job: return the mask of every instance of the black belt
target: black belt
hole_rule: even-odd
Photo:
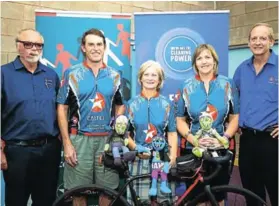
[[[268,127],[264,130],[263,131],[255,129],[248,127],[241,127],[241,129],[242,133],[246,132],[253,133],[256,135],[257,134],[269,134],[275,129],[273,128],[275,127],[271,126],[269,127]]]
[[[28,140],[9,140],[5,142],[7,146],[8,145],[11,145],[27,147],[29,146],[34,147],[38,146],[42,146],[49,143],[50,142],[56,139],[56,138],[51,137],[53,138],[44,138]]]

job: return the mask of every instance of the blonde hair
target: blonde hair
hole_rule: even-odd
[[[138,81],[141,86],[142,86],[142,85],[141,81],[144,73],[148,68],[154,68],[156,71],[159,77],[159,83],[156,89],[157,89],[158,92],[163,86],[164,81],[165,77],[165,75],[162,67],[158,62],[151,60],[147,60],[149,61],[144,62],[140,67],[138,74]]]
[[[270,24],[266,23],[257,23],[253,25],[249,32],[248,41],[250,41],[251,33],[253,29],[259,26],[263,26],[267,27],[269,31],[269,35],[268,36],[271,41],[275,41],[275,38],[273,29]]]
[[[215,75],[219,74],[218,73],[218,70],[219,58],[216,52],[216,51],[212,45],[208,44],[202,44],[200,45],[199,45],[196,49],[192,58],[192,66],[195,72],[198,74],[198,70],[196,64],[196,60],[199,55],[205,50],[208,50],[211,54],[215,62],[213,69]]]

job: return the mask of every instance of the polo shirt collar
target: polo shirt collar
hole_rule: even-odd
[[[196,74],[195,77],[196,80],[201,81],[202,81],[200,77],[200,75]],[[212,81],[216,79],[218,75],[213,75],[212,79],[209,81]]]
[[[83,63],[83,64],[85,68],[90,69],[92,69],[90,67],[86,62],[85,60]],[[102,65],[100,69],[104,69],[108,66],[104,63],[102,63]]]
[[[272,49],[270,49],[270,55],[267,62],[269,64],[276,65],[277,63],[277,58],[278,58],[275,53],[274,53]],[[254,56],[253,55],[247,63],[247,64],[251,66],[252,64],[253,66],[253,62]]]
[[[275,65],[277,64],[277,60],[278,56],[276,56],[276,55],[271,48],[270,51],[271,54],[269,58],[267,63]]]
[[[150,99],[153,98],[159,97],[159,92],[158,91],[154,94],[155,95],[150,98]],[[148,99],[144,94],[142,91],[140,94],[140,96],[146,99]]]
[[[13,63],[16,70],[19,70],[25,68],[24,64],[22,63],[19,57],[20,56],[17,56]],[[46,71],[42,63],[39,61],[38,64],[37,68],[35,72],[42,71]]]

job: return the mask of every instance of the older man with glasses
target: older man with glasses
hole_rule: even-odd
[[[22,43],[25,49],[32,49],[34,45],[36,48],[36,49],[41,50],[43,48],[44,44],[42,43],[35,43],[27,41],[22,41],[18,39],[16,39],[16,42],[18,42]]]
[[[13,61],[7,64],[1,66],[1,119],[2,123],[1,140],[1,169],[3,172],[5,183],[5,202],[7,206],[26,206],[30,195],[34,206],[51,206],[56,197],[56,189],[59,171],[59,166],[61,154],[61,144],[58,138],[59,133],[56,115],[56,97],[59,86],[59,79],[56,73],[52,70],[39,62],[42,52],[44,41],[40,33],[32,29],[26,29],[19,32],[16,38],[16,46],[19,56]]]

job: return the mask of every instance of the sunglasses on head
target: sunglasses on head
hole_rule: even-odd
[[[22,43],[25,49],[29,49],[33,48],[34,45],[36,49],[42,49],[44,45],[43,43],[35,43],[27,41],[16,40],[16,42],[18,42]]]

